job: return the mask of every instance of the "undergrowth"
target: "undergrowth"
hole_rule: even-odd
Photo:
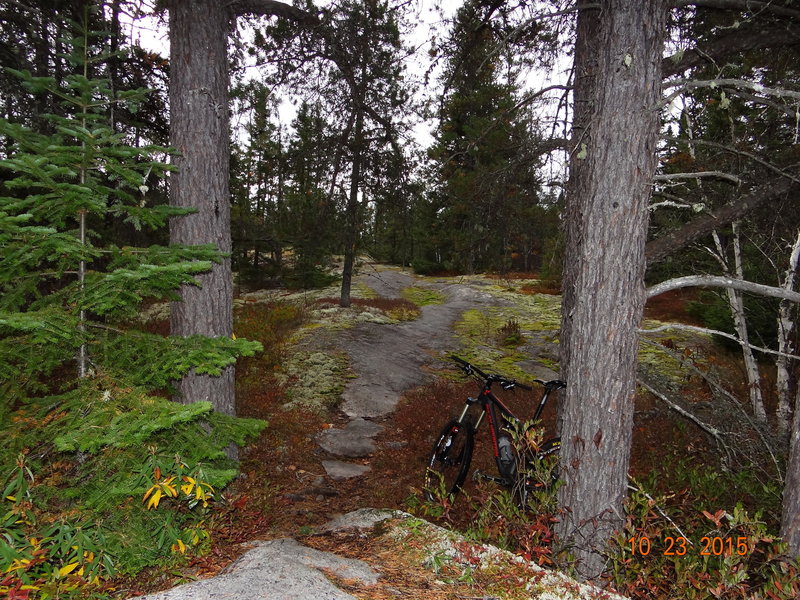
[[[72,391],[58,396],[29,399],[8,413],[0,426],[5,443],[0,453],[0,471],[3,483],[4,534],[0,539],[0,569],[5,574],[0,583],[0,592],[33,598],[69,597],[71,593],[82,594],[94,588],[102,592],[104,581],[113,575],[134,574],[147,565],[174,560],[192,548],[199,548],[208,539],[210,507],[217,493],[239,473],[235,464],[226,457],[225,450],[230,443],[242,444],[266,425],[262,420],[238,419],[214,412],[209,403],[180,404],[145,394],[136,388],[121,386],[119,380],[98,376],[81,380]]]
[[[418,305],[413,302],[404,298],[390,298],[376,297],[374,298],[351,298],[351,306],[360,309],[372,308],[377,309],[382,312],[391,319],[398,321],[415,320],[421,313]],[[339,300],[334,298],[321,298],[317,302],[322,305],[338,305]]]
[[[754,463],[736,470],[722,468],[712,453],[679,455],[679,449],[661,448],[657,461],[645,470],[637,465],[641,480],[631,480],[624,527],[614,537],[607,552],[607,569],[602,580],[609,587],[631,598],[645,600],[727,598],[744,600],[790,600],[800,596],[800,560],[787,558],[786,548],[776,535],[780,516],[780,483],[765,483]],[[463,492],[453,499],[444,490],[434,490],[434,502],[422,501],[417,494],[406,499],[407,510],[456,528],[470,539],[494,544],[543,565],[569,572],[569,554],[554,544],[554,530],[558,521],[557,483],[534,486],[523,508],[516,488],[500,488],[495,482],[470,483],[471,471]],[[520,451],[541,439],[537,429],[527,430],[524,438],[518,433],[514,437],[519,461]],[[492,452],[478,444],[473,462]],[[496,474],[490,460],[480,465],[487,473]],[[533,473],[540,482],[550,481],[546,472]],[[527,431],[536,433],[530,440]]]

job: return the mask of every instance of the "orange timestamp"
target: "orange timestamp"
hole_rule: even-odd
[[[712,536],[705,536],[700,539],[699,544],[695,544],[683,536],[667,536],[655,543],[647,536],[634,536],[625,541],[632,555],[648,556],[652,552],[667,556],[685,556],[691,553],[701,556],[726,556],[735,555],[744,556],[751,552],[747,536],[730,537]]]

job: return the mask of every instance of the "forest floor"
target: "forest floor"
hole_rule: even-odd
[[[237,371],[239,414],[268,420],[269,424],[258,440],[241,453],[243,475],[226,493],[229,508],[216,519],[213,545],[206,555],[190,560],[177,580],[174,573],[154,572],[142,576],[130,587],[140,593],[216,573],[245,551],[244,542],[289,536],[325,550],[331,539],[312,535],[317,527],[344,513],[364,507],[419,510],[425,464],[434,440],[444,423],[461,409],[465,396],[476,394],[476,386],[448,365],[447,356],[454,352],[485,368],[521,378],[556,378],[558,310],[559,298],[533,279],[474,277],[451,278],[419,277],[392,267],[366,264],[357,280],[355,296],[363,299],[354,309],[338,309],[320,293],[310,296],[285,292],[244,295],[240,306],[254,310],[264,301],[272,311],[279,301],[303,304],[302,326],[274,344],[271,360],[248,359]],[[645,475],[671,457],[703,456],[710,448],[708,439],[646,393],[637,398],[631,469],[632,476]],[[402,589],[417,598],[431,599],[465,597],[465,587],[437,585],[437,573],[388,568],[382,591],[370,591],[370,598],[392,597],[389,589]],[[333,456],[318,443],[332,430],[342,430],[358,418],[379,426],[369,451],[357,456]],[[463,531],[474,520],[481,491],[468,482],[465,493],[439,521]],[[394,299],[410,295],[427,298],[418,313],[387,320],[368,306],[376,297]],[[648,305],[647,319],[691,321],[684,310],[688,295],[673,292]],[[669,368],[686,401],[702,410],[707,395],[678,365]],[[711,343],[708,339],[675,335],[657,343],[686,357]],[[332,479],[322,462],[336,459],[365,468],[360,476]],[[502,396],[520,415],[530,414],[538,396],[520,392]],[[476,438],[476,467],[489,466],[491,452],[485,430]],[[504,346],[501,330],[515,320],[522,338],[521,344]],[[542,423],[548,435],[555,433],[556,403],[546,408]],[[368,544],[341,545],[351,555],[370,562]],[[665,365],[671,361],[651,348],[639,359]],[[322,373],[308,357],[321,354]],[[477,590],[470,588],[466,596],[477,597]],[[326,388],[314,393],[314,383]]]

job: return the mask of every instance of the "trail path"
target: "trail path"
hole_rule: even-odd
[[[424,367],[432,364],[442,352],[455,347],[452,325],[465,310],[503,305],[504,301],[480,289],[477,284],[419,282],[410,274],[397,270],[371,267],[357,279],[385,298],[399,298],[403,288],[413,285],[433,288],[446,295],[445,303],[423,306],[419,319],[392,325],[362,323],[346,331],[338,332],[333,343],[349,355],[351,367],[357,377],[348,383],[343,393],[342,411],[352,420],[344,427],[326,430],[317,436],[318,444],[330,454],[338,457],[355,458],[367,456],[375,449],[373,439],[382,429],[381,425],[369,420],[387,416],[393,412],[403,392],[428,380]],[[334,479],[362,474],[368,467],[330,459],[322,464]]]

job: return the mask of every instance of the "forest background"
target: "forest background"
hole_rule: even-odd
[[[531,271],[564,289],[562,372],[569,382],[563,410],[563,440],[561,507],[570,509],[555,534],[573,552],[579,575],[593,579],[605,567],[604,548],[623,522],[639,327],[645,296],[689,285],[713,286],[725,291],[698,295],[697,318],[742,349],[752,441],[766,449],[754,455],[747,444],[722,443],[732,469],[762,467],[781,488],[780,530],[791,557],[800,553],[800,423],[796,406],[796,280],[800,238],[794,199],[800,114],[795,70],[800,10],[793,2],[512,2],[471,0],[458,7],[426,49],[431,68],[421,77],[436,92],[418,104],[406,63],[420,56],[408,43],[416,3],[335,2],[324,8],[263,0],[146,6],[118,1],[2,3],[3,221],[2,313],[3,427],[12,442],[2,454],[6,483],[3,554],[13,589],[98,583],[113,570],[133,572],[207,538],[203,522],[212,490],[222,489],[236,474],[236,447],[265,424],[236,417],[233,362],[262,348],[233,336],[233,276],[240,287],[321,286],[331,282],[330,258],[342,255],[340,304],[349,306],[355,258],[361,253],[426,274]],[[122,36],[123,22],[147,12],[168,18],[171,59],[142,48]],[[141,330],[135,321],[142,301],[172,299],[171,337]],[[537,90],[528,88],[532,70],[556,72],[569,56],[574,64],[564,79]],[[435,123],[432,144],[420,149],[410,141],[420,118]],[[278,118],[278,104],[288,93],[298,100],[297,113],[289,127]],[[42,518],[55,507],[78,520]],[[258,78],[243,75],[252,61],[260,65]],[[174,503],[170,510],[154,511],[164,497]],[[231,144],[230,111],[239,125]],[[240,19],[248,19],[250,34],[241,36]],[[143,550],[155,531],[158,543]]]

